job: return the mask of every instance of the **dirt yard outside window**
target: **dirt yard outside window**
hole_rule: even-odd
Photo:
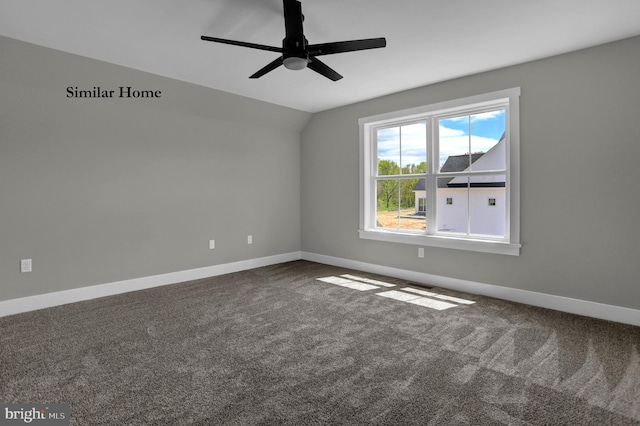
[[[376,218],[379,226],[386,228],[399,229],[424,230],[426,226],[425,216],[415,216],[415,209],[405,209],[398,211],[397,210],[391,211],[377,211]]]

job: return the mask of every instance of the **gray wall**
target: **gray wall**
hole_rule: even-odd
[[[640,309],[640,262],[637,257],[640,244],[640,194],[637,176],[640,157],[640,37],[526,64],[471,76],[315,114],[302,133],[302,251],[467,280]],[[521,86],[521,255],[516,257],[425,247],[425,259],[418,259],[416,246],[361,240],[357,235],[359,211],[358,118],[512,87]]]
[[[145,73],[0,37],[0,301],[14,298],[285,253],[300,251],[300,133],[311,114],[267,104]],[[66,99],[66,86],[90,89],[95,86],[112,89],[122,86],[162,91],[161,99]],[[20,274],[19,259],[33,258],[34,272]],[[208,239],[216,239],[216,250],[208,250]],[[253,246],[245,243],[248,234],[253,235]]]
[[[425,87],[312,115],[244,98],[0,37],[0,300],[303,250],[308,252],[480,282],[640,309],[640,265],[638,261],[640,201],[635,172],[640,154],[640,37],[556,57]],[[425,259],[417,259],[417,247],[358,239],[358,118],[506,88],[521,86],[522,216],[522,253],[519,258],[425,247]],[[96,85],[111,89],[122,85],[162,91],[162,98],[149,100],[66,99],[66,86],[90,88]],[[34,272],[19,274],[19,259],[33,258]],[[206,244],[214,237],[218,247],[210,252]],[[254,245],[246,245],[246,235],[254,235]]]

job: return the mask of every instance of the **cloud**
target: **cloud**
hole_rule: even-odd
[[[458,129],[454,129],[447,127],[445,127],[441,125],[439,128],[439,134],[441,138],[454,137],[463,136],[467,134],[467,132],[463,130]]]
[[[467,116],[448,118],[440,121],[440,125],[438,130],[440,141],[438,160],[441,166],[449,156],[467,154],[471,152],[487,152],[499,142],[498,138],[489,137],[485,135],[468,135],[468,121],[489,123],[503,120],[505,110],[499,110]],[[412,164],[420,164],[426,160],[426,133],[427,129],[425,121],[413,124],[383,129],[378,130],[378,158],[382,160],[391,160],[403,167]],[[485,133],[481,127],[477,127],[481,133]]]
[[[393,161],[399,164],[403,167],[409,164],[419,164],[426,161],[426,122],[418,123],[391,128],[378,130],[378,158],[381,159]]]
[[[487,152],[498,143],[498,139],[472,135],[471,137],[464,135],[466,136],[459,136],[441,137],[440,146],[439,159],[441,166],[449,156],[467,154],[471,152]]]

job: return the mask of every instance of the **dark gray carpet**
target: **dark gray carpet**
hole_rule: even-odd
[[[72,425],[161,425],[184,424],[209,425],[367,425],[640,425],[640,328],[608,322],[477,296],[436,289],[430,291],[477,302],[473,304],[453,303],[454,307],[441,311],[376,295],[406,286],[407,282],[304,261],[295,262],[0,318],[0,403],[70,403]],[[398,285],[393,289],[383,287],[362,291],[316,280],[349,273]]]

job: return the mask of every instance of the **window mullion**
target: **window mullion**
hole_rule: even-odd
[[[425,177],[426,209],[425,213],[426,221],[426,234],[434,234],[436,231],[436,217],[437,213],[436,204],[437,172],[436,174],[438,151],[435,142],[438,138],[439,128],[435,125],[436,121],[434,117],[426,121],[429,123],[429,128],[426,133],[427,153],[427,169]]]
[[[466,190],[467,204],[467,236],[471,234],[471,190],[470,192],[471,185],[471,181],[469,177],[467,177],[467,186]],[[470,160],[471,162],[471,156],[470,158],[469,162]]]
[[[396,180],[398,187],[396,193],[396,200],[398,204],[398,209],[397,207],[396,212],[398,215],[397,221],[396,219],[396,229],[400,229],[400,197],[401,193],[400,189],[402,186],[402,178],[401,180],[399,175],[397,178],[396,176]]]
[[[377,159],[378,143],[375,126],[369,129],[369,139],[371,142],[370,147],[372,155],[369,156],[369,171],[370,169],[369,188],[366,190],[368,198],[368,213],[367,220],[365,224],[365,229],[374,228],[376,223],[377,197],[376,193],[377,189],[378,163]]]

